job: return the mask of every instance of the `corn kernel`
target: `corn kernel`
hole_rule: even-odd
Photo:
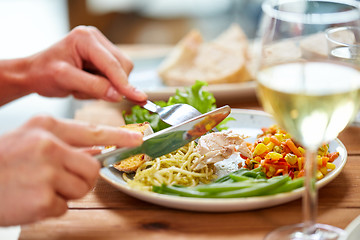
[[[273,151],[277,152],[278,153],[282,153],[283,149],[281,146],[274,146]]]
[[[284,137],[283,136],[285,135],[281,134],[277,134],[279,133],[275,134],[275,136],[280,142],[283,141]]]
[[[266,146],[270,141],[270,138],[268,137],[264,137],[263,142]]]
[[[302,170],[303,169],[303,165],[304,159],[303,157],[299,157],[298,160],[298,166],[299,170]]]
[[[317,162],[318,166],[322,166],[322,158],[318,156],[317,157]]]
[[[288,163],[292,165],[296,164],[297,160],[298,162],[298,157],[296,155],[289,153],[287,155],[286,153],[285,159]]]
[[[316,178],[319,180],[323,178],[324,176],[321,171],[318,170],[316,174]]]
[[[273,142],[270,142],[266,145],[268,149],[268,151],[272,151],[275,145]]]
[[[274,152],[269,152],[266,156],[266,158],[273,160],[278,160],[283,157],[282,154]]]
[[[329,172],[328,171],[326,167],[322,167],[321,166],[320,171],[323,175],[325,175]]]
[[[329,169],[334,170],[336,167],[336,165],[332,163],[328,162],[326,165],[326,168]]]
[[[260,155],[266,152],[267,150],[267,148],[265,144],[261,143],[257,144],[257,145],[254,150],[253,155],[254,156]]]
[[[324,145],[320,147],[318,151],[318,155],[323,156],[328,152],[328,145]]]
[[[303,156],[305,155],[305,149],[301,147],[298,147],[298,149]]]

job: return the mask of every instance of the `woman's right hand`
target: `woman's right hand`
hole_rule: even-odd
[[[86,149],[96,145],[113,145],[127,147],[138,146],[142,141],[142,134],[124,129],[102,126],[97,126],[72,120],[57,120],[51,117],[39,116],[30,120],[18,129],[0,137],[0,225],[5,226],[29,223],[49,217],[60,216],[66,212],[68,200],[81,198],[90,191],[96,182],[99,173],[100,165],[96,159],[92,157]]]

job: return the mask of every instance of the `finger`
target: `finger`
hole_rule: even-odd
[[[47,130],[55,135],[60,139],[68,144],[81,147],[81,146],[106,145],[112,145],[124,147],[132,147],[140,145],[143,140],[143,136],[141,133],[123,128],[118,128],[102,125],[98,125],[90,124],[86,122],[78,121],[71,119],[56,119],[52,117],[39,115],[29,120],[22,128],[34,128],[36,127]]]
[[[68,208],[67,201],[65,200],[61,197],[57,195],[54,198],[54,208],[52,208],[51,212],[51,216],[53,217],[57,217],[62,215],[66,212]],[[48,217],[50,217],[49,215]]]
[[[101,99],[109,101],[118,101],[122,100],[123,96],[119,94],[119,93],[111,84],[107,79],[101,76],[92,74],[78,69],[70,65],[66,65],[60,75],[56,77],[63,79],[76,79],[76,81],[67,81],[62,83],[66,89],[72,92],[76,92],[75,97],[82,99],[88,99],[89,97]]]
[[[55,191],[61,196],[67,200],[73,199],[77,199],[82,197],[93,187],[88,182],[81,178],[71,173],[64,169],[62,169],[58,171],[57,176],[57,180],[55,183]],[[82,168],[86,168],[89,166],[82,166]]]
[[[125,89],[128,84],[128,76],[122,67],[120,63],[110,51],[106,48],[94,37],[88,37],[88,34],[82,38],[77,43],[77,48],[79,55],[80,53],[81,58],[91,63],[102,73],[110,80],[113,85],[117,86],[122,85]]]
[[[133,63],[127,55],[125,54],[117,47],[104,36],[97,28],[90,26],[98,40],[112,53],[121,64],[126,74],[129,75],[133,68]]]
[[[147,99],[147,95],[141,91],[135,88],[128,83],[128,74],[124,71],[123,67],[117,58],[104,45],[100,42],[96,36],[90,37],[87,29],[81,28],[77,31],[84,31],[83,37],[78,39],[77,43],[76,48],[82,59],[92,63],[96,68],[106,76],[114,87],[120,94],[125,96],[131,100],[139,101],[143,101]],[[92,29],[92,36],[94,31]]]
[[[59,181],[56,182],[63,185],[56,185],[58,192],[71,199],[74,198],[80,197],[93,187],[98,177],[100,168],[100,163],[94,158],[90,155],[79,151],[74,148],[69,149],[62,151],[61,160],[63,164],[63,169],[59,171],[59,179],[63,180],[64,185]]]
[[[38,205],[34,205],[33,210],[34,212],[30,215],[34,217],[33,221],[37,221],[42,220],[49,217],[57,217],[63,215],[67,210],[68,209],[67,202],[62,196],[55,194],[57,193],[52,193],[52,194],[46,197],[41,198],[39,197]]]
[[[91,155],[93,156],[101,153],[103,149],[104,148],[98,148],[92,147],[90,148],[81,148],[80,151]]]
[[[79,92],[72,92],[73,97],[80,100],[88,100],[93,99],[95,98],[87,94]]]

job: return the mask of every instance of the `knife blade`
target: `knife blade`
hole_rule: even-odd
[[[120,148],[99,154],[95,156],[101,163],[103,167],[110,167],[124,159],[139,154],[145,154],[153,158],[156,158],[172,152],[192,141],[205,134],[216,126],[230,114],[231,108],[227,105],[193,118],[178,125],[170,127],[145,137],[144,137],[142,145],[132,148]]]

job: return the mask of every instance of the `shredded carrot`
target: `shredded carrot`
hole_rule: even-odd
[[[269,179],[274,176],[287,174],[292,178],[297,178],[303,176],[305,172],[304,167],[306,163],[304,155],[305,150],[294,142],[289,134],[281,129],[276,124],[267,128],[263,128],[263,134],[258,135],[257,138],[253,144],[248,147],[253,154],[253,158],[249,158],[242,156],[246,161],[246,167],[251,169],[259,167],[262,167],[264,172]],[[339,156],[339,152],[329,153],[328,145],[323,145],[317,156],[318,160],[318,168],[321,172],[323,176],[335,169],[337,167],[332,162]],[[258,148],[256,152],[254,152],[256,147]]]
[[[271,136],[270,139],[270,141],[274,143],[275,145],[280,146],[281,144],[281,143],[275,136]]]
[[[294,143],[291,139],[287,139],[285,143],[286,143],[286,144],[290,149],[293,153],[299,157],[302,157],[302,155],[298,148],[296,147]]]
[[[329,162],[333,162],[339,155],[339,152],[332,152],[334,153],[330,153],[329,156]]]
[[[327,157],[323,157],[321,158],[322,160],[322,166],[325,167],[326,167],[326,165],[329,160],[329,158]]]
[[[299,171],[298,176],[299,177],[300,177],[304,176],[305,172],[305,170],[303,169]]]

